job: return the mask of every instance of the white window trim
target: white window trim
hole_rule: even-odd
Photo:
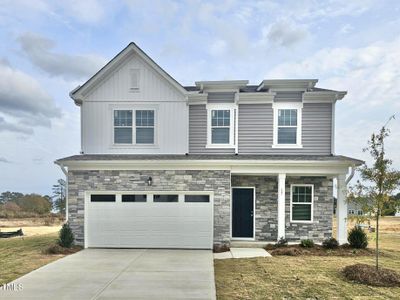
[[[312,184],[291,184],[290,187],[290,222],[293,223],[306,223],[310,224],[314,222],[313,218],[314,204],[314,185]],[[311,206],[311,219],[310,221],[294,220],[292,219],[293,205],[294,204],[310,204]],[[297,186],[311,187],[311,204],[307,202],[297,202],[293,203],[292,199],[293,193],[293,187],[294,187]]]
[[[278,103],[274,102],[272,106],[273,106],[273,141],[272,148],[280,148],[284,149],[293,148],[303,148],[302,141],[302,113],[303,103],[291,102]],[[297,121],[296,144],[278,144],[278,111],[284,109],[293,109],[297,110]]]
[[[140,149],[152,148],[159,148],[158,141],[158,107],[152,106],[143,106],[139,105],[134,107],[130,106],[116,106],[112,107],[111,112],[111,147],[120,149],[127,148],[131,149],[132,147]],[[136,110],[154,110],[154,144],[148,144],[136,143]],[[132,143],[115,143],[114,130],[115,126],[114,125],[114,110],[128,110],[132,111]]]
[[[235,129],[236,125],[235,114],[235,110],[237,113],[238,106],[235,104],[218,103],[218,104],[206,104],[207,114],[207,141],[206,148],[235,148]],[[212,134],[211,127],[212,121],[211,123],[212,113],[211,115],[212,110],[230,110],[230,115],[229,138],[229,144],[212,144]]]

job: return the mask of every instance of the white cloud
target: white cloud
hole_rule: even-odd
[[[263,33],[264,37],[271,41],[271,42],[280,46],[287,47],[291,47],[301,42],[306,39],[309,34],[305,27],[285,20],[280,20],[267,27],[263,29]]]
[[[0,115],[0,131],[9,131],[27,134],[33,133],[33,127],[38,126],[50,127],[50,119],[61,117],[61,111],[55,104],[52,98],[40,85],[34,78],[25,73],[10,66],[5,60],[0,61],[0,111],[3,116]]]
[[[225,53],[227,49],[227,45],[226,41],[220,39],[215,41],[210,45],[209,50],[210,54],[215,56],[219,56],[224,54]]]
[[[37,34],[28,32],[19,36],[18,41],[20,44],[23,52],[34,65],[51,76],[60,76],[66,79],[86,78],[92,75],[96,72],[106,63],[105,59],[97,55],[72,55],[61,53],[56,53],[51,51],[56,45],[54,41]]]
[[[106,16],[106,9],[105,5],[104,5],[106,1],[89,0],[72,0],[68,1],[62,1],[58,2],[62,10],[72,17],[79,21],[83,23],[88,23],[93,24],[101,22]]]

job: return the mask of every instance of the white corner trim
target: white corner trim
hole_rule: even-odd
[[[314,184],[291,184],[290,187],[290,223],[307,223],[309,224],[314,223],[313,217],[314,205]],[[312,192],[311,199],[311,204],[310,203],[302,202],[297,202],[294,204],[306,204],[311,205],[311,216],[311,220],[294,220],[292,219],[293,205],[292,197],[293,193],[293,187],[294,187],[297,186],[311,187],[311,194]]]

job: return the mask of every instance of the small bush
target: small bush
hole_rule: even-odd
[[[356,226],[350,230],[348,237],[348,241],[351,247],[359,249],[365,249],[368,245],[368,239],[366,234],[362,228],[358,226]]]
[[[228,244],[215,244],[213,248],[213,252],[216,253],[220,253],[230,251],[230,248]]]
[[[339,243],[338,242],[335,238],[331,237],[332,238],[325,239],[322,244],[323,248],[328,249],[337,249],[339,247]]]
[[[281,237],[275,244],[275,246],[276,248],[285,247],[288,245],[288,241],[285,239]]]
[[[301,240],[300,245],[305,248],[312,248],[314,247],[314,243],[313,240],[309,239],[303,239],[305,240]]]
[[[396,272],[392,270],[384,268],[379,268],[377,271],[374,266],[363,264],[354,264],[356,265],[351,265],[344,268],[343,271],[344,276],[349,280],[364,284],[373,286],[392,287],[400,287],[400,275]]]
[[[74,240],[74,236],[70,227],[66,222],[62,227],[59,233],[58,245],[65,248],[71,248],[73,244]]]

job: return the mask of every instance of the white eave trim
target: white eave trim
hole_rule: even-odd
[[[255,92],[251,93],[237,93],[238,97],[237,102],[239,104],[256,104],[273,103],[274,98],[276,94],[277,93],[273,93],[269,92],[267,93],[259,92]]]
[[[69,161],[63,162],[63,165],[68,166],[68,170],[189,170],[231,170],[232,173],[239,174],[276,174],[280,173],[295,174],[308,174],[334,176],[338,174],[346,174],[349,166],[355,163],[347,161],[320,161],[274,160],[179,160],[108,160],[102,161]]]
[[[322,91],[314,91],[312,92],[304,92],[303,95],[303,103],[333,103],[337,101],[343,99],[347,92],[343,91],[338,92]]]

